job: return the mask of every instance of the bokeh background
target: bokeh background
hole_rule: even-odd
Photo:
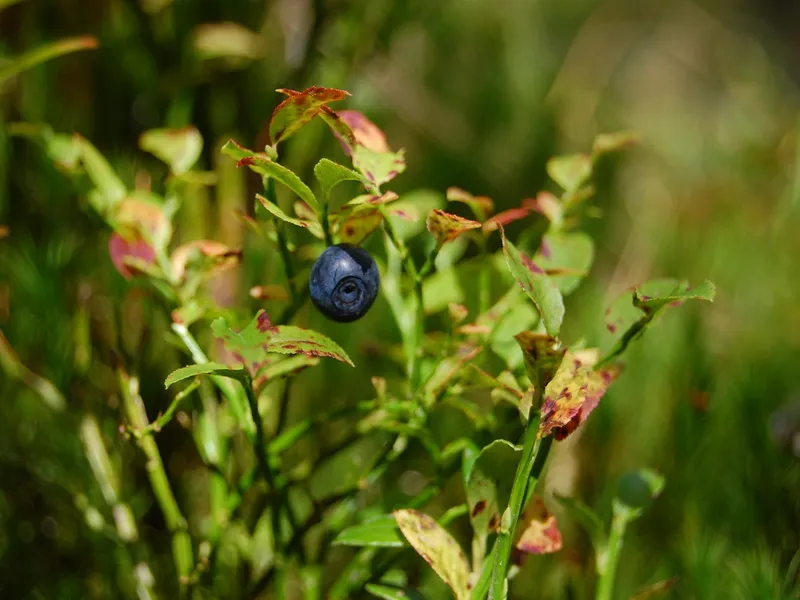
[[[350,90],[349,106],[363,111],[385,130],[392,146],[407,148],[408,168],[393,188],[402,194],[440,194],[451,184],[494,198],[499,207],[510,207],[548,187],[544,161],[553,153],[584,151],[598,132],[636,130],[642,143],[600,165],[597,202],[603,215],[588,226],[598,245],[593,272],[568,303],[566,336],[598,343],[603,334],[603,309],[619,290],[652,277],[675,276],[716,282],[717,302],[671,312],[628,356],[628,369],[574,441],[558,449],[548,472],[549,489],[577,495],[607,518],[617,478],[628,469],[649,465],[666,475],[665,493],[630,531],[623,550],[616,597],[627,598],[646,583],[678,576],[671,598],[737,600],[791,598],[792,562],[800,545],[800,442],[800,331],[800,156],[797,151],[800,89],[800,4],[789,0],[719,0],[706,2],[637,0],[22,0],[0,9],[0,56],[12,57],[49,40],[94,34],[101,47],[60,58],[8,80],[0,92],[0,221],[9,231],[0,242],[0,328],[24,364],[50,379],[67,396],[67,408],[55,409],[15,378],[0,375],[0,594],[6,598],[123,598],[118,571],[119,547],[111,537],[88,528],[76,499],[98,495],[76,432],[81,413],[93,411],[123,476],[123,487],[168,577],[170,548],[136,448],[120,437],[114,374],[105,349],[116,346],[137,359],[145,398],[154,414],[170,401],[161,382],[181,358],[161,335],[167,324],[114,269],[107,254],[108,233],[75,187],[34,144],[8,135],[8,124],[16,121],[47,122],[58,132],[79,132],[98,146],[128,182],[140,182],[144,169],[163,179],[163,167],[137,149],[137,137],[148,128],[195,124],[206,138],[202,166],[221,169],[221,185],[186,202],[179,217],[179,239],[213,238],[237,246],[248,242],[233,209],[249,209],[256,182],[222,165],[218,147],[230,136],[251,147],[263,146],[268,117],[280,98],[275,89],[322,85]],[[367,318],[354,326],[332,326],[304,308],[297,320],[326,332],[363,361],[355,376],[336,365],[324,365],[306,375],[292,396],[292,417],[370,393],[369,372],[381,368],[362,348],[398,337],[381,299]],[[591,552],[583,532],[565,520],[565,552],[528,562],[514,585],[516,598],[584,598],[592,586]],[[159,443],[182,503],[192,515],[207,480],[187,432],[176,424],[160,434]],[[278,275],[274,258],[253,246],[241,270],[218,291],[225,302],[256,308],[246,289]],[[285,146],[286,163],[308,178],[317,157],[342,155],[322,123],[310,126]],[[306,452],[325,452],[324,436]]]

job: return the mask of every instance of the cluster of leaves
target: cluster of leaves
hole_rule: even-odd
[[[63,170],[89,176],[88,204],[111,226],[109,253],[120,274],[150,287],[169,308],[174,330],[195,362],[170,374],[165,385],[193,380],[153,426],[140,418],[131,430],[141,443],[168,421],[178,404],[199,385],[197,378],[209,376],[227,401],[225,406],[253,446],[257,464],[238,478],[225,471],[227,523],[234,524],[242,498],[259,475],[265,481],[273,562],[252,584],[255,592],[270,584],[275,571],[312,566],[329,544],[361,548],[330,587],[330,598],[345,598],[361,587],[381,598],[416,597],[404,572],[392,571],[390,556],[408,545],[424,559],[458,599],[506,596],[508,583],[525,556],[557,552],[565,544],[555,518],[536,489],[552,443],[568,438],[590,415],[621,371],[620,356],[665,310],[690,299],[712,300],[715,288],[708,281],[694,288],[679,280],[657,280],[636,287],[608,308],[608,328],[619,340],[606,356],[579,341],[569,344],[559,337],[565,316],[564,297],[573,292],[591,269],[593,240],[579,229],[594,191],[591,181],[597,158],[634,142],[629,133],[598,136],[591,153],[557,157],[549,161],[546,169],[561,193],[544,191],[515,208],[495,213],[493,199],[453,187],[446,192],[447,206],[423,207],[429,248],[420,264],[398,224],[422,222],[423,208],[384,188],[405,169],[404,152],[392,150],[381,130],[360,112],[330,108],[350,95],[341,90],[314,87],[302,91],[278,90],[287,97],[274,110],[269,125],[270,144],[256,152],[230,140],[221,151],[262,178],[264,191],[255,196],[255,217],[244,220],[272,244],[284,265],[289,290],[259,288],[253,295],[288,299],[287,312],[274,322],[261,310],[242,328],[228,326],[238,318],[204,296],[203,282],[240,262],[243,253],[212,240],[195,240],[172,248],[173,218],[188,186],[214,185],[215,175],[194,169],[204,144],[196,128],[148,131],[140,138],[140,146],[169,167],[164,194],[127,187],[100,153],[84,137],[56,134],[45,126],[19,124],[13,132],[36,140]],[[373,377],[375,397],[352,408],[358,436],[332,456],[300,473],[283,471],[279,456],[332,415],[317,415],[268,435],[259,403],[271,383],[289,379],[326,356],[353,366],[353,361],[337,343],[320,333],[288,324],[306,297],[303,280],[294,274],[299,253],[286,235],[290,226],[326,243],[361,244],[381,232],[386,256],[379,258],[383,292],[401,335],[405,378]],[[597,552],[598,598],[609,598],[624,527],[664,485],[654,472],[644,471],[632,475],[613,506],[615,515],[609,535],[596,516],[575,499],[561,501],[589,530]],[[355,511],[352,498],[382,477],[412,443],[418,443],[427,454],[437,476],[415,497],[398,507],[377,503],[371,510]],[[324,157],[314,166],[315,190],[279,161],[279,145],[319,117],[340,141],[350,167]],[[444,405],[460,410],[473,426],[465,435],[441,445],[430,432],[430,417]],[[437,519],[421,510],[432,495],[459,472],[465,501]],[[181,585],[197,585],[210,561],[194,562],[191,545],[174,544]],[[219,362],[211,362],[188,330],[207,321],[221,349]],[[465,514],[472,529],[471,551],[466,553],[445,526]],[[505,228],[524,220],[543,226],[544,232],[513,244]],[[310,528],[322,522],[328,536],[316,545],[312,560],[305,549]],[[334,202],[333,189],[349,180],[364,189],[344,202]],[[476,278],[480,292],[477,304],[465,301],[458,280]],[[430,318],[442,316],[445,331],[425,331]],[[278,184],[292,195],[290,204],[279,202]],[[503,293],[495,295],[490,282],[500,277]],[[508,424],[522,439],[503,439]],[[479,432],[493,440],[482,447],[475,443]],[[210,464],[223,465],[222,456],[205,454]],[[151,444],[142,447],[149,456],[159,451]],[[203,540],[216,549],[220,537]],[[253,540],[258,525],[243,534]],[[464,258],[471,244],[474,257]]]

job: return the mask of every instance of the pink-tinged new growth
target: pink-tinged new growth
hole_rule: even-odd
[[[135,274],[135,268],[126,263],[126,258],[131,258],[139,260],[146,264],[150,265],[156,262],[155,252],[151,246],[141,238],[137,237],[127,240],[116,233],[112,233],[109,240],[109,253],[112,261],[115,267],[120,274],[127,279],[131,279]]]
[[[588,418],[589,414],[594,410],[610,385],[619,376],[621,369],[617,366],[610,366],[595,370],[592,366],[592,362],[583,356],[567,351],[556,374],[545,389],[544,401],[541,410],[541,419],[538,436],[543,437],[551,434],[558,440],[563,440]]]
[[[562,536],[557,524],[556,517],[549,512],[541,498],[537,496],[532,496],[520,519],[521,528],[518,533],[515,547],[523,553],[540,555],[558,552],[562,547]]]
[[[441,244],[452,241],[467,231],[482,227],[479,222],[471,220],[455,215],[451,214],[439,209],[434,209],[429,213],[426,223],[428,231],[432,234],[438,243]]]
[[[529,215],[531,211],[531,209],[524,207],[516,207],[497,214],[488,219],[483,226],[484,230],[488,232],[497,230],[499,228],[519,220],[523,219]]]
[[[347,110],[336,111],[338,116],[351,130],[354,142],[378,153],[385,153],[391,151],[385,135],[383,131],[362,113],[356,110],[345,109]],[[347,154],[351,155],[350,141],[342,136],[340,132],[334,130],[334,134],[342,143]]]
[[[494,209],[494,202],[490,197],[484,196],[475,196],[468,192],[458,187],[451,187],[447,189],[446,195],[448,202],[460,202],[468,205],[477,219],[482,222],[486,220],[492,213]]]
[[[269,134],[271,143],[275,145],[286,139],[318,115],[324,106],[329,103],[342,100],[351,95],[347,91],[337,89],[320,87],[311,87],[301,92],[287,89],[278,89],[277,91],[288,96],[285,100],[278,105],[273,112],[269,125]]]

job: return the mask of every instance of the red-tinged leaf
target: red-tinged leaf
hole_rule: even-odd
[[[349,126],[353,134],[356,144],[363,146],[375,152],[382,153],[390,152],[391,150],[387,142],[384,132],[361,112],[351,109],[338,111],[339,117]]]
[[[109,252],[113,263],[118,272],[127,279],[131,279],[135,274],[125,261],[128,256],[142,261],[148,264],[155,264],[156,259],[155,251],[147,242],[140,238],[135,238],[127,240],[115,232],[111,234],[109,241]]]
[[[356,212],[346,217],[338,223],[337,234],[341,242],[355,245],[359,245],[373,232],[382,225],[383,217],[380,211],[376,209]]]
[[[448,303],[448,311],[451,321],[453,325],[457,325],[465,320],[468,315],[469,311],[467,307],[461,304],[453,303]]]
[[[252,298],[260,300],[274,300],[285,301],[289,299],[289,294],[285,287],[275,284],[269,284],[267,285],[258,285],[253,287],[249,290],[249,294]]]
[[[555,195],[549,192],[543,191],[534,198],[529,198],[522,201],[522,208],[528,208],[545,216],[554,226],[558,227],[563,220],[563,208],[561,203]]]
[[[454,187],[447,188],[446,197],[449,202],[458,202],[466,204],[470,207],[477,220],[484,222],[494,210],[494,203],[492,199],[486,196],[475,196],[468,192],[460,188]]]
[[[269,351],[284,354],[304,354],[310,356],[329,357],[353,366],[353,362],[341,347],[330,339],[320,333],[294,326],[278,326],[270,338],[268,345]]]
[[[171,172],[177,175],[184,174],[192,168],[200,157],[203,146],[203,139],[198,129],[193,126],[177,129],[155,129],[144,132],[139,139],[139,147],[143,150],[152,154],[168,165]]]
[[[501,233],[506,260],[510,271],[523,290],[534,303],[549,335],[556,336],[560,329],[564,314],[563,298],[556,284],[530,258],[520,251],[506,238],[502,228]]]
[[[418,511],[409,509],[395,511],[394,516],[402,533],[415,550],[431,567],[437,574],[453,591],[457,600],[466,600],[469,596],[469,568],[465,554],[455,539],[432,518]]]
[[[518,534],[515,546],[521,553],[538,555],[558,552],[562,547],[562,537],[554,515],[550,514],[541,498],[532,496],[521,517],[520,521],[523,526]]]
[[[402,208],[393,208],[388,211],[391,216],[395,216],[405,221],[411,223],[416,223],[419,219],[419,211],[412,205],[407,205]]]
[[[404,150],[384,152],[378,152],[362,145],[356,145],[352,152],[353,165],[376,189],[390,181],[406,169],[405,155]]]
[[[489,232],[494,231],[511,223],[526,218],[531,212],[530,208],[518,207],[504,211],[493,216],[483,224],[483,230]]]
[[[211,325],[212,332],[216,338],[222,340],[226,349],[234,360],[246,368],[252,377],[256,376],[258,372],[273,361],[269,354],[269,341],[271,337],[278,329],[272,325],[266,312],[262,310],[258,312],[254,319],[243,329],[237,332],[230,328],[224,318],[220,317],[214,320]]]
[[[372,194],[366,194],[358,196],[349,201],[346,206],[363,207],[369,207],[392,203],[393,202],[399,199],[399,196],[394,192],[388,191],[380,195]]]
[[[351,95],[347,91],[337,89],[320,87],[311,87],[299,93],[293,90],[279,89],[278,92],[286,94],[287,98],[277,106],[272,115],[269,125],[269,132],[271,143],[275,145],[289,137],[319,114],[321,107],[333,102],[342,100]]]
[[[213,276],[236,265],[241,259],[241,249],[232,249],[218,241],[210,240],[195,240],[178,247],[173,252],[170,258],[174,276],[180,280],[185,277],[188,266],[193,263],[201,263],[201,269],[207,278]]]
[[[136,237],[143,239],[154,248],[162,251],[168,244],[172,234],[172,225],[161,206],[151,201],[129,196],[123,199],[114,209],[110,219],[116,230],[127,238]]]
[[[567,351],[555,375],[545,389],[544,400],[541,410],[542,415],[538,434],[540,438],[552,434],[558,440],[563,440],[588,418],[589,414],[594,410],[610,385],[620,375],[620,367],[610,366],[595,370],[590,361],[571,352]]]
[[[335,111],[327,106],[322,106],[319,115],[331,130],[336,138],[341,142],[343,149],[349,157],[352,153],[352,149],[356,144],[355,134],[347,122]]]
[[[435,238],[438,244],[442,244],[454,240],[466,231],[482,227],[479,222],[471,220],[455,215],[451,214],[439,209],[434,209],[428,215],[426,222],[427,229]]]
[[[588,154],[581,153],[571,155],[557,156],[552,158],[547,162],[546,167],[548,173],[553,180],[567,192],[576,191],[591,176],[592,170],[592,162],[591,158]]]

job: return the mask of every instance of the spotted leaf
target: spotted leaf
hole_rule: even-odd
[[[592,361],[573,352],[567,351],[553,378],[547,385],[544,392],[544,399],[541,409],[541,418],[538,436],[543,437],[552,434],[558,440],[563,440],[588,418],[589,414],[594,410],[610,385],[620,375],[620,367],[610,366],[595,370]]]
[[[520,518],[521,529],[517,535],[515,546],[521,553],[538,555],[558,552],[562,547],[562,537],[554,515],[550,514],[541,498],[534,495],[529,501]]]
[[[291,136],[302,127],[316,117],[320,112],[322,107],[332,102],[340,101],[351,95],[344,90],[320,87],[310,87],[300,92],[287,89],[276,90],[288,96],[275,109],[271,117],[269,125],[269,133],[272,144],[275,145]]]
[[[452,241],[467,231],[481,227],[480,223],[475,221],[451,214],[439,209],[434,209],[428,215],[426,222],[427,229],[434,237],[439,245],[441,244]]]
[[[437,574],[453,591],[457,600],[466,600],[469,596],[469,568],[465,554],[455,539],[431,517],[415,510],[408,509],[394,511],[394,516],[404,536],[416,551],[432,568]]]
[[[366,146],[356,145],[352,153],[353,165],[376,189],[390,181],[399,174],[405,171],[406,166],[404,150],[383,152],[379,152]]]

